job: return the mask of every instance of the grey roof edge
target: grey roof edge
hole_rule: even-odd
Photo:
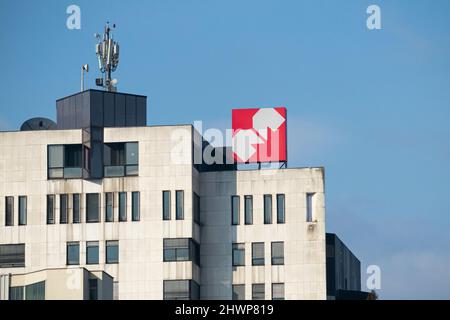
[[[56,102],[72,97],[83,93],[90,92],[99,92],[106,93],[121,94],[131,96],[142,97],[146,98],[149,96],[143,95],[135,94],[123,92],[109,92],[104,90],[92,89],[86,89],[86,90],[75,93],[58,99],[56,99]]]

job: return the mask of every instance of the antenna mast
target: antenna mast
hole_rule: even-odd
[[[96,79],[96,85],[105,88],[106,91],[117,91],[117,79],[111,79],[111,75],[117,68],[119,61],[119,44],[113,40],[111,33],[111,29],[108,22],[107,22],[104,29],[104,33],[102,38],[98,33],[94,35],[97,38],[98,42],[96,46],[96,53],[98,60],[99,65],[99,69],[103,76]],[[112,28],[115,29],[115,24],[113,24]]]

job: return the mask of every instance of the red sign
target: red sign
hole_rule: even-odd
[[[282,107],[274,108],[232,109],[232,147],[235,160],[239,163],[283,162],[287,160],[286,108]]]

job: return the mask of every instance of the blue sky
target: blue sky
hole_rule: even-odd
[[[120,91],[148,95],[148,124],[176,124],[204,120],[204,127],[226,128],[231,125],[231,108],[286,106],[288,110],[289,166],[326,166],[327,229],[339,235],[362,261],[362,278],[365,285],[367,265],[378,264],[382,272],[380,297],[387,299],[450,299],[450,125],[450,2],[445,0],[382,0],[238,1],[180,1],[19,1],[0,1],[0,71],[0,130],[16,130],[24,120],[34,116],[55,117],[55,100],[79,90],[80,65],[89,62],[91,69],[86,81],[91,89],[97,73],[93,33],[101,31],[105,21],[115,22],[118,28],[114,35],[121,45],[121,61],[116,74]],[[382,15],[382,30],[369,31],[366,27],[366,8],[372,4],[380,5]],[[71,3],[81,7],[81,30],[68,30],[66,9]]]

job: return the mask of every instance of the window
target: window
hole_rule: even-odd
[[[262,243],[252,243],[252,265],[255,266],[263,265],[265,264],[264,257],[264,243],[260,242]]]
[[[53,195],[47,195],[47,224],[54,224],[55,222],[55,196]]]
[[[196,242],[191,239],[187,238],[176,238],[172,239],[163,239],[163,246],[164,249],[163,254],[163,262],[180,261],[192,261],[199,265],[200,265],[200,255],[199,246]]]
[[[19,286],[17,287],[10,287],[9,294],[9,300],[24,300],[24,288],[23,286]]]
[[[86,244],[86,263],[89,264],[98,264],[99,262],[99,242],[95,241],[88,241]]]
[[[86,222],[99,222],[99,194],[97,193],[87,193],[86,196]]]
[[[138,161],[139,155],[137,142],[128,142],[126,143],[112,143],[104,144],[104,173],[105,177],[109,177],[130,176],[138,175]]]
[[[114,220],[114,193],[109,192],[105,194],[105,221],[108,222],[113,222]]]
[[[240,221],[240,197],[238,196],[232,196],[231,200],[232,212],[232,224],[235,225],[239,225]]]
[[[176,220],[183,220],[184,218],[184,192],[181,190],[177,190],[176,193]]]
[[[48,178],[52,179],[59,178],[82,178],[82,144],[74,144],[72,145],[48,145]]]
[[[25,299],[28,300],[45,300],[45,281],[44,281],[25,286]]]
[[[63,224],[67,224],[68,222],[68,204],[67,195],[65,194],[61,194],[60,197],[60,223]]]
[[[233,285],[232,288],[232,299],[235,300],[245,300],[245,286],[244,284],[241,284],[237,285]]]
[[[265,298],[265,284],[253,284],[252,287],[252,300],[264,300]]]
[[[272,300],[284,300],[284,283],[273,283],[272,286]]]
[[[264,195],[264,224],[271,224],[272,222],[272,195]]]
[[[246,195],[245,198],[245,224],[249,225],[252,224],[253,224],[253,197],[249,195]]]
[[[27,197],[25,196],[19,196],[19,225],[26,225],[27,223]]]
[[[132,192],[132,221],[139,221],[140,219],[140,192]]]
[[[284,223],[285,223],[285,195],[283,194],[278,194],[277,197],[277,223],[281,224]]]
[[[125,192],[120,192],[119,195],[119,221],[123,222],[126,221],[127,221],[127,193]]]
[[[96,278],[91,278],[88,280],[89,286],[89,300],[98,300],[98,279]]]
[[[14,197],[10,196],[6,197],[5,198],[5,226],[13,226],[14,224]]]
[[[233,266],[245,266],[245,244],[243,243],[236,243],[232,245],[232,260]]]
[[[271,253],[272,257],[271,261],[272,265],[283,265],[284,263],[284,242],[272,242],[271,247]]]
[[[170,191],[163,191],[163,220],[170,220],[171,218],[171,206]]]
[[[73,223],[79,223],[81,222],[80,205],[80,194],[74,194],[72,195],[73,205],[73,215],[72,220],[73,218]]]
[[[199,225],[200,221],[200,199],[199,195],[194,192],[193,195],[193,218],[194,222],[198,223]]]
[[[307,193],[306,196],[306,221],[309,222],[313,222],[313,200],[314,194],[312,193]]]
[[[67,244],[67,265],[79,265],[80,263],[79,259],[80,255],[79,244],[78,242],[70,242],[68,243]]]
[[[106,241],[106,263],[110,264],[119,262],[119,242],[117,241]]]
[[[163,296],[164,300],[195,300],[199,299],[200,295],[199,285],[195,281],[191,280],[163,280]]]
[[[21,267],[25,267],[25,244],[7,244],[3,245],[0,245],[0,268]]]

